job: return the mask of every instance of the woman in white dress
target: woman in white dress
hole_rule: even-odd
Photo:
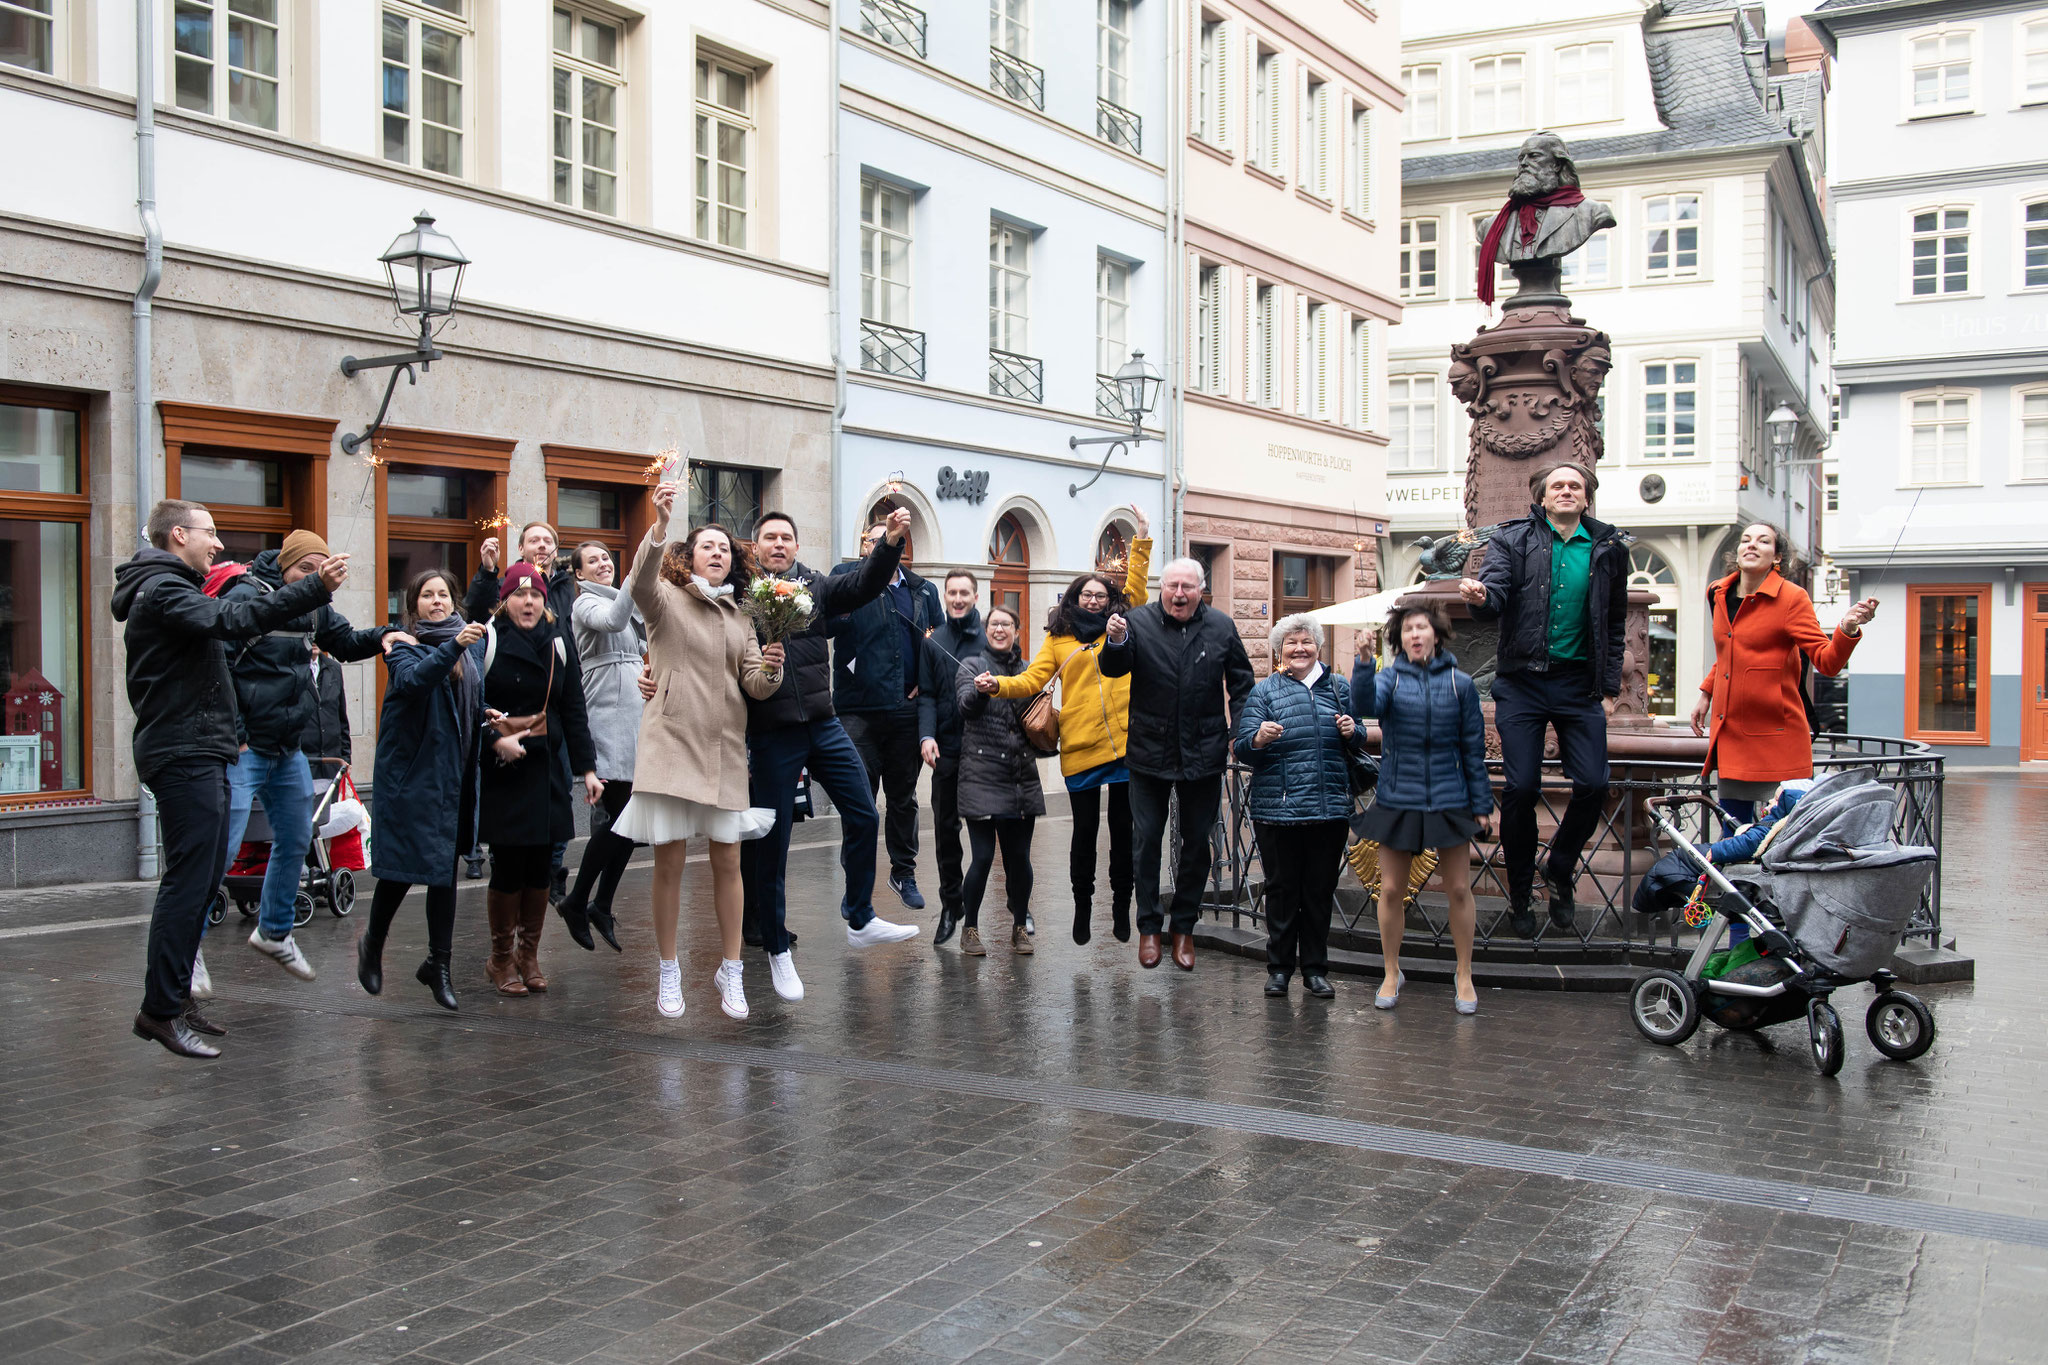
[[[677,486],[664,481],[654,492],[656,520],[636,552],[627,587],[648,628],[648,664],[657,689],[643,711],[638,735],[634,794],[612,827],[622,837],[654,846],[653,919],[660,960],[658,1010],[670,1018],[684,1013],[677,945],[680,886],[689,838],[708,840],[723,958],[714,978],[724,1013],[738,1020],[749,1014],[742,985],[742,891],[739,844],[767,833],[775,821],[772,809],[750,807],[744,694],[765,699],[781,684],[782,646],[759,647],[752,622],[735,603],[750,575],[730,532],[715,523],[694,527],[681,542],[666,543]]]

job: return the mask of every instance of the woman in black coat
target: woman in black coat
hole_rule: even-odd
[[[979,911],[997,849],[1000,844],[1013,923],[1011,949],[1027,956],[1035,951],[1025,925],[1032,885],[1031,844],[1035,820],[1046,812],[1036,753],[1026,741],[1020,718],[1029,701],[993,697],[994,678],[1013,676],[1024,669],[1017,643],[1018,620],[1008,607],[995,606],[986,615],[984,653],[963,661],[955,682],[963,726],[957,783],[958,810],[969,831],[972,860],[963,881],[964,925],[960,949],[966,955],[986,955],[978,930]],[[981,678],[988,679],[986,692],[976,685]]]
[[[567,647],[546,602],[546,584],[532,564],[511,565],[501,583],[501,598],[490,628],[483,671],[485,718],[494,731],[481,775],[481,838],[492,847],[492,872],[486,896],[493,944],[486,974],[501,995],[522,995],[548,989],[536,959],[547,916],[552,847],[574,834],[569,780],[560,756],[564,745],[573,771],[581,773],[585,800],[594,806],[602,797],[576,653]]]
[[[382,992],[382,950],[397,910],[414,883],[425,884],[429,955],[415,974],[444,1009],[457,1009],[450,972],[457,858],[474,843],[480,735],[484,624],[465,622],[456,609],[456,582],[442,571],[430,569],[416,576],[405,590],[405,630],[420,643],[395,645],[385,654],[388,681],[379,724],[373,805],[372,874],[377,879],[368,925],[358,944],[358,980],[369,995]]]

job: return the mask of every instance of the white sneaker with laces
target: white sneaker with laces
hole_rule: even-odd
[[[190,980],[189,994],[192,999],[204,1000],[213,998],[214,990],[201,952],[196,953]]]
[[[657,1009],[663,1016],[672,1018],[682,1016],[685,1011],[681,982],[679,962],[675,960],[661,960],[660,964]]]
[[[891,923],[876,916],[860,929],[848,928],[847,939],[850,946],[860,947],[905,941],[917,937],[921,930],[920,926]]]
[[[743,989],[743,965],[740,961],[724,960],[714,974],[714,985],[719,992],[721,1009],[728,1017],[738,1020],[747,1019],[749,1012]]]
[[[770,956],[771,977],[775,992],[784,1000],[798,1001],[804,998],[804,987],[794,966],[792,954],[788,951]]]
[[[316,973],[289,932],[280,940],[271,940],[264,936],[260,927],[252,930],[248,943],[251,948],[275,961],[289,973],[302,980],[312,981]]]

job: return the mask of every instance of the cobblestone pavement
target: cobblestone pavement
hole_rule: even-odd
[[[1084,949],[1067,937],[1064,822],[1042,824],[1037,851],[1039,953],[972,960],[928,942],[853,951],[838,931],[835,859],[825,846],[794,854],[791,886],[807,1000],[785,1005],[750,958],[751,1020],[725,1020],[708,983],[718,955],[704,866],[685,877],[685,1018],[656,1016],[644,869],[623,885],[627,953],[582,954],[551,924],[546,997],[504,1001],[485,993],[480,882],[463,892],[456,945],[461,1014],[443,1014],[410,978],[425,932],[416,904],[396,925],[381,999],[353,982],[353,923],[322,916],[300,933],[321,977],[300,985],[217,930],[209,953],[227,1056],[185,1063],[131,1037],[143,936],[132,887],[11,898],[0,911],[0,992],[10,1024],[0,1116],[0,1361],[50,1361],[958,1361],[1807,1361],[2039,1361],[2048,1320],[2048,1049],[2042,1045],[2048,781],[2034,774],[1956,775],[1948,794],[1947,924],[1979,961],[1977,983],[1925,988],[1942,1036],[1920,1063],[1885,1063],[1860,1034],[1861,990],[1841,995],[1851,1056],[1837,1081],[1816,1078],[1796,1026],[1657,1049],[1635,1037],[1619,997],[1484,991],[1478,1018],[1455,1018],[1447,988],[1413,985],[1390,1014],[1371,1009],[1369,982],[1341,982],[1337,1001],[1265,1001],[1256,964],[1205,953],[1194,975],[1142,970],[1105,932]]]

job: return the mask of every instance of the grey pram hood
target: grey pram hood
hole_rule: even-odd
[[[1899,844],[1893,832],[1897,806],[1897,793],[1862,769],[1837,772],[1819,780],[1767,839],[1761,854],[1763,891],[1783,917],[1787,930],[1817,965],[1846,977],[1863,979],[1887,964],[1918,908],[1938,857],[1935,848]]]

